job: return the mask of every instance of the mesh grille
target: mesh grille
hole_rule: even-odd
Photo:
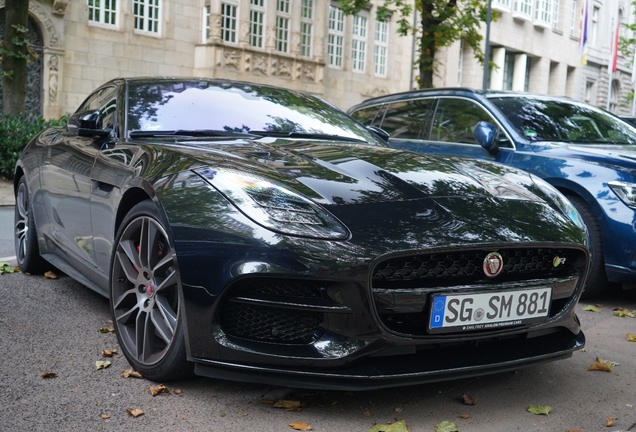
[[[297,281],[261,279],[248,279],[235,288],[237,295],[245,296],[256,295],[262,295],[288,297],[305,298],[322,298],[322,294],[320,288],[314,284]]]
[[[503,258],[504,265],[500,275],[493,279],[486,277],[482,268],[484,259],[491,251],[454,251],[431,254],[425,254],[391,259],[381,263],[375,268],[373,275],[373,287],[395,288],[409,286],[409,282],[415,283],[418,287],[458,285],[492,281],[501,282],[509,280],[517,280],[536,279],[567,276],[577,271],[575,263],[577,256],[574,251],[557,249],[542,248],[540,249],[526,249],[498,250]],[[565,258],[565,262],[557,266],[553,265],[556,257]]]
[[[322,320],[322,314],[315,312],[304,312],[293,310],[227,302],[220,313],[221,326],[226,334],[237,337],[251,340],[268,342],[307,343],[311,341],[313,336]]]

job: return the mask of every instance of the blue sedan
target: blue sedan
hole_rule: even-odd
[[[389,144],[394,147],[419,152],[466,156],[495,161],[525,170],[545,180],[567,196],[579,211],[588,228],[592,253],[592,266],[584,294],[588,297],[601,293],[613,283],[621,284],[625,288],[636,288],[636,129],[625,121],[597,107],[564,98],[508,92],[486,92],[465,88],[448,88],[413,91],[370,99],[349,109],[349,113],[364,124],[381,128],[390,134]]]

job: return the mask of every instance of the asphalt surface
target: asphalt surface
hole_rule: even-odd
[[[459,431],[636,431],[636,343],[626,341],[627,333],[636,334],[636,318],[618,318],[612,311],[616,306],[636,311],[636,291],[626,292],[618,291],[579,305],[577,309],[587,340],[586,348],[565,360],[494,375],[386,390],[358,392],[312,391],[230,382],[203,378],[165,384],[171,392],[152,397],[148,388],[156,383],[143,379],[123,378],[120,373],[129,367],[119,348],[114,333],[100,333],[101,327],[112,327],[107,300],[61,273],[55,280],[36,275],[14,273],[0,275],[0,431],[136,430],[269,431],[291,431],[290,422],[306,422],[316,431],[368,431],[376,422],[383,423],[404,420],[410,431],[431,431],[442,421],[452,421]],[[0,252],[12,247],[13,206],[0,207]],[[262,401],[295,400],[306,404],[300,411],[287,411]],[[586,371],[598,357],[617,363],[610,372]],[[530,405],[551,406],[549,416],[532,414],[527,410]],[[96,371],[95,361],[111,360],[112,366]],[[464,393],[477,401],[474,405],[464,405],[460,399]],[[111,358],[104,358],[101,353],[106,348],[121,352]],[[127,409],[142,409],[144,414],[134,419]],[[596,304],[600,312],[583,311],[584,306]],[[55,372],[57,377],[41,378],[43,372]],[[608,418],[614,424],[607,428]]]

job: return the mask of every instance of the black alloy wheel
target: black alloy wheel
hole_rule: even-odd
[[[131,365],[145,377],[157,381],[167,381],[191,376],[192,366],[186,359],[183,328],[180,311],[179,283],[176,265],[176,255],[161,216],[154,204],[149,201],[144,201],[135,206],[125,218],[119,230],[112,259],[110,280],[111,296],[110,302],[113,320],[120,346]]]
[[[17,263],[23,273],[41,273],[45,268],[45,262],[39,252],[36,230],[28,191],[25,178],[23,175],[19,181],[16,196],[16,201],[14,213],[14,240]]]

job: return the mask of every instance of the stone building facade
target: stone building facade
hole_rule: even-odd
[[[490,36],[491,60],[496,66],[491,72],[488,88],[495,90],[511,90],[563,96],[585,101],[620,114],[630,114],[632,107],[627,101],[627,94],[633,90],[631,63],[619,55],[618,68],[612,75],[612,96],[608,105],[609,74],[608,69],[611,59],[611,42],[617,19],[622,23],[633,22],[633,6],[627,0],[591,0],[587,57],[587,65],[582,65],[579,44],[582,0],[492,0],[492,7],[498,14],[497,20],[492,22]],[[483,65],[477,61],[471,49],[458,41],[451,47],[441,50],[438,55],[439,65],[435,86],[467,86],[477,88],[483,88]],[[621,36],[626,36],[626,29],[620,25]]]
[[[344,15],[336,2],[316,0],[30,0],[29,10],[30,18],[41,33],[41,88],[31,90],[39,93],[41,112],[48,119],[73,111],[94,88],[114,77],[152,75],[213,77],[266,83],[313,93],[344,109],[368,97],[408,89],[412,78],[412,39],[396,36],[396,19],[380,22],[375,21],[375,5],[356,16]],[[0,8],[4,8],[4,0],[0,0]]]

